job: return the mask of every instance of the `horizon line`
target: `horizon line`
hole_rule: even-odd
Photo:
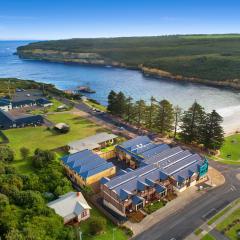
[[[193,34],[189,33],[183,34],[185,33],[179,34],[180,33],[173,34],[169,34],[151,35],[141,35],[123,36],[105,36],[87,37],[82,37],[56,38],[37,38],[31,39],[13,38],[0,38],[0,41],[41,41],[56,40],[60,40],[79,39],[88,39],[107,38],[122,38],[141,37],[154,37],[173,36],[186,36],[211,35],[240,35],[240,31],[239,33],[191,33]]]

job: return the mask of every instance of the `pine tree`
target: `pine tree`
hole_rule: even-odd
[[[159,133],[164,134],[171,132],[173,128],[174,118],[174,110],[172,104],[166,100],[163,100],[159,102],[159,104],[158,113],[155,122],[155,127]]]
[[[108,96],[108,104],[107,109],[111,114],[115,115],[117,112],[117,93],[115,91],[111,90]]]
[[[196,102],[188,109],[189,110],[184,112],[182,119],[181,131],[180,135],[183,140],[188,143],[194,142],[201,143],[202,138],[203,128],[204,123],[206,114],[203,107]]]
[[[177,129],[179,125],[180,120],[181,118],[182,110],[179,106],[175,106],[174,109],[174,113],[175,117],[174,122],[174,139],[175,137],[176,139]]]
[[[153,126],[154,122],[155,117],[156,119],[157,108],[158,110],[157,100],[153,97],[151,97],[150,101],[150,105],[146,107],[147,116],[146,117],[146,126],[151,130]]]
[[[136,111],[135,114],[136,112],[136,123],[138,127],[139,127],[145,123],[145,118],[146,104],[144,100],[138,100],[140,101],[136,101],[135,107]]]
[[[223,121],[223,119],[214,109],[211,113],[207,114],[206,121],[204,126],[203,141],[204,146],[209,149],[213,150],[217,150],[221,148],[224,142],[224,133],[223,129],[221,125]]]
[[[126,111],[126,98],[123,92],[120,91],[117,95],[116,100],[116,107],[114,104],[114,108],[116,111],[116,113],[118,116],[123,118]]]

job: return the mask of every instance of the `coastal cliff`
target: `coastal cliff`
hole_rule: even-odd
[[[143,74],[172,79],[178,81],[185,81],[221,87],[227,87],[240,90],[240,53],[238,49],[240,48],[240,35],[235,35],[189,35],[150,37],[109,38],[81,39],[73,39],[35,42],[18,48],[17,53],[21,58],[41,60],[55,62],[72,63],[116,66],[140,70]]]
[[[20,58],[31,59],[48,61],[52,62],[69,63],[89,64],[98,65],[109,65],[113,66],[126,67],[126,65],[122,63],[120,63],[116,61],[112,61],[105,59],[98,54],[96,53],[81,53],[65,51],[50,50],[46,50],[38,49],[30,50],[26,49],[28,50],[17,50],[17,54]]]

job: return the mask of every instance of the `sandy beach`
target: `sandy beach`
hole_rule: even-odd
[[[218,109],[217,112],[222,116],[224,120],[223,122],[223,126],[225,133],[226,136],[228,136],[235,133],[237,131],[239,131],[240,133],[240,104],[239,106],[225,107],[227,108]]]

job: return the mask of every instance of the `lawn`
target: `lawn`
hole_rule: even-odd
[[[104,240],[111,239],[120,240],[124,240],[128,239],[128,238],[121,229],[120,229],[109,220],[107,219],[106,229],[105,229],[104,233],[101,234],[96,236],[91,236],[89,233],[89,229],[88,220],[85,221],[80,224],[80,229],[83,233],[83,239],[86,240]],[[91,213],[91,217],[105,218],[97,209],[93,207],[91,210],[90,215]],[[113,236],[113,231],[114,233],[114,239]]]
[[[239,152],[240,146],[240,134],[236,134],[225,138],[225,142],[223,146],[220,150],[220,154],[219,158],[223,159],[226,162],[239,162],[240,165],[240,150]]]
[[[61,102],[56,99],[52,98],[54,99],[51,99],[51,101],[53,104],[54,105],[44,108],[43,107],[41,108],[36,109],[30,112],[33,114],[44,114],[48,112],[56,112],[58,107],[64,104],[61,103]]]
[[[84,102],[85,104],[91,107],[101,111],[106,112],[107,110],[108,109],[104,106],[100,104],[98,104],[94,102],[90,101],[92,100],[88,100]]]
[[[202,238],[200,239],[203,240],[215,240],[215,238],[211,235],[209,233],[207,234]]]
[[[28,162],[21,160],[20,152],[20,148],[24,146],[30,149],[31,153],[37,148],[46,149],[54,149],[63,146],[72,141],[84,138],[88,136],[96,134],[98,132],[104,131],[104,129],[91,122],[90,121],[76,115],[69,113],[57,113],[55,114],[48,115],[49,120],[55,123],[64,122],[70,125],[70,129],[69,133],[65,134],[57,134],[51,130],[47,130],[46,126],[34,127],[21,128],[15,129],[11,129],[3,131],[6,136],[8,137],[10,142],[9,145],[15,152],[15,156],[16,160],[14,164],[17,168],[21,168],[23,172],[27,173],[30,169]]]
[[[240,208],[239,208],[236,210],[220,223],[216,227],[218,231],[224,231],[226,236],[230,239],[233,240],[238,239],[237,236],[237,230],[240,230]]]

